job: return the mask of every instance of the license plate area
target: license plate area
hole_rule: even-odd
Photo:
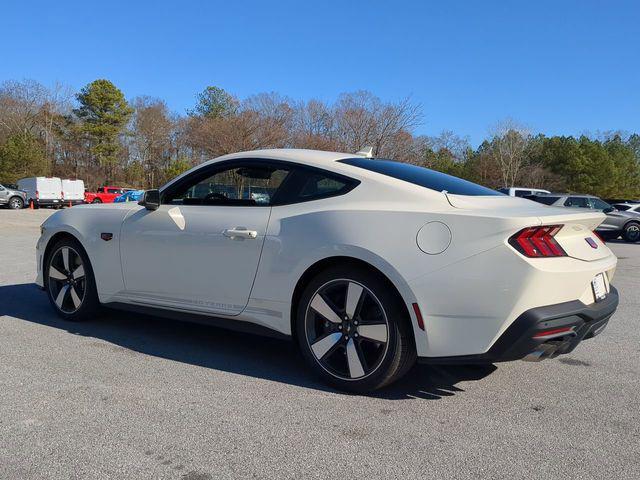
[[[594,295],[595,301],[597,302],[601,301],[605,299],[607,295],[606,283],[605,281],[604,274],[600,272],[592,281],[592,288]]]

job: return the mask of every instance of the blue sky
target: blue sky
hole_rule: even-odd
[[[260,92],[275,91],[294,98],[334,100],[340,92],[367,89],[386,100],[397,100],[409,95],[423,107],[424,121],[416,133],[434,134],[450,129],[478,144],[495,123],[509,116],[537,131],[549,134],[576,134],[617,129],[640,132],[640,1],[385,1],[227,1],[85,2],[50,1],[5,2],[0,13],[0,80],[32,78],[50,86],[57,81],[77,89],[97,78],[109,78],[130,98],[145,94],[165,99],[172,110],[183,113],[194,104],[194,95],[208,85],[217,85],[242,98]]]

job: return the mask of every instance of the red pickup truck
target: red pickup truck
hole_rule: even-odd
[[[119,187],[109,186],[98,187],[97,192],[85,192],[85,203],[113,203],[116,197],[121,195],[130,189]]]

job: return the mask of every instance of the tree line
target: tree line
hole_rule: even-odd
[[[241,99],[218,87],[210,86],[195,96],[194,107],[183,114],[172,113],[162,99],[144,96],[127,100],[123,92],[108,80],[99,78],[75,93],[62,86],[47,88],[35,81],[7,81],[0,85],[0,182],[11,183],[26,176],[51,175],[84,179],[88,188],[111,184],[142,188],[158,186],[191,167],[211,158],[227,153],[265,148],[302,148],[354,152],[366,146],[373,146],[375,156],[420,165],[471,180],[492,188],[524,186],[593,194],[605,197],[640,198],[640,135],[617,132],[579,137],[535,135],[513,120],[507,120],[496,126],[478,148],[472,148],[467,139],[447,130],[436,136],[416,135],[416,128],[424,121],[421,107],[408,98],[395,102],[387,102],[366,91],[344,93],[331,103],[318,100],[299,101],[274,93],[263,93]]]

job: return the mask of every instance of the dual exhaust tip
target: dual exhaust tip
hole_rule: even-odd
[[[568,337],[561,340],[549,341],[541,344],[533,351],[523,358],[524,361],[537,362],[547,359],[554,358],[559,355],[566,352],[569,348],[572,340],[576,333],[574,333]]]

